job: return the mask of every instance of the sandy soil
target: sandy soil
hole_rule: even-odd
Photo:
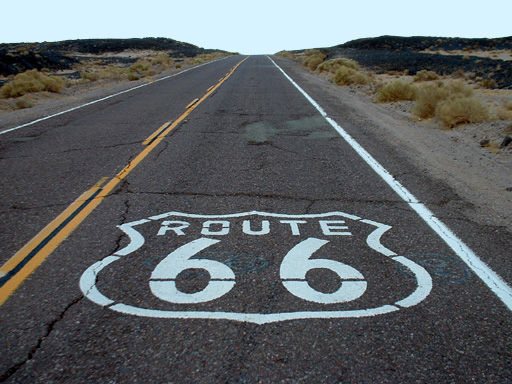
[[[374,94],[369,86],[349,87],[339,87],[330,82],[326,76],[310,73],[306,69],[302,69],[304,76],[312,82],[319,82],[329,95],[340,100],[340,105],[347,104],[359,115],[374,122],[379,128],[379,135],[384,138],[401,153],[405,152],[417,168],[446,183],[460,196],[469,203],[465,215],[480,224],[490,226],[503,226],[512,232],[512,143],[503,149],[498,148],[507,135],[512,136],[512,120],[504,121],[495,120],[476,124],[460,125],[453,129],[446,129],[437,119],[421,120],[409,112],[412,102],[400,102],[379,104],[374,101]],[[482,89],[475,89],[475,95],[498,106],[505,101],[512,100],[512,90],[491,91]],[[490,141],[488,145],[481,146],[481,141],[486,139]]]
[[[481,51],[483,50],[475,51],[454,50],[450,51],[440,50],[435,51],[429,50],[425,50],[424,53],[434,54],[451,55],[474,56],[488,58],[497,59],[501,60],[508,61],[512,60],[512,50],[503,50]]]

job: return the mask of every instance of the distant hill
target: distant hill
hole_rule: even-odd
[[[413,51],[420,51],[429,50],[436,51],[443,50],[447,51],[462,50],[499,50],[503,49],[508,50],[512,49],[512,37],[499,38],[495,39],[479,38],[453,38],[431,37],[409,37],[387,36],[380,36],[382,37],[358,39],[336,46],[343,49],[376,50]]]
[[[501,52],[507,53],[509,58],[512,58],[512,36],[492,39],[480,38],[475,39],[465,38],[380,36],[382,37],[359,39],[335,46],[326,48],[318,48],[326,54],[328,59],[336,57],[345,57],[355,60],[363,66],[381,73],[396,71],[400,72],[407,71],[413,75],[424,69],[434,71],[441,75],[451,75],[461,72],[468,73],[477,78],[487,79],[498,88],[512,88],[512,60],[502,60],[492,53]]]
[[[125,51],[156,51],[166,52],[173,58],[193,57],[199,54],[218,52],[225,52],[220,50],[200,48],[194,45],[167,38],[134,38],[132,39],[97,39],[69,40],[57,42],[0,44],[0,75],[8,76],[29,70],[46,68],[52,70],[70,69],[75,63],[82,59],[79,55],[90,54],[98,54],[119,53]],[[126,61],[136,61],[129,59]]]

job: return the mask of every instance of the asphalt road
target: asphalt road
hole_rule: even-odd
[[[17,277],[4,264],[87,190],[91,193],[70,214],[69,220],[55,227],[52,237],[26,257],[36,258],[50,242],[58,242],[39,267],[10,295],[0,309],[0,381],[11,383],[129,383],[386,382],[455,382],[502,383],[512,381],[512,327],[508,286],[511,282],[510,234],[483,228],[461,216],[456,206],[463,203],[448,187],[428,178],[375,132],[374,125],[328,97],[318,85],[306,82],[292,62],[273,60],[377,161],[397,179],[385,181],[267,57],[253,55],[233,70],[244,58],[237,55],[153,84],[0,136],[0,233],[3,282]],[[491,288],[497,285],[487,274],[478,274],[460,256],[463,243],[504,279],[500,298]],[[463,241],[444,239],[418,214],[422,202]],[[419,200],[406,202],[390,184],[398,181]],[[160,135],[147,140],[161,126]]]

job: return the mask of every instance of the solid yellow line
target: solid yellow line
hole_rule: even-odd
[[[193,105],[200,99],[197,98],[195,99],[186,106],[185,108],[188,109]]]
[[[94,194],[101,188],[101,185],[109,178],[102,178],[98,183],[79,197],[55,219],[41,231],[0,268],[3,277],[17,266],[21,262],[56,229]],[[71,232],[71,231],[64,234],[61,232],[47,243],[47,244],[10,279],[0,288],[0,305],[4,303],[7,299],[15,290],[43,261]],[[66,227],[76,220],[75,217]]]
[[[98,183],[79,197],[55,219],[42,230],[10,259],[0,268],[0,271],[4,273],[8,273],[20,263],[25,257],[29,253],[47,237],[49,236],[54,229],[58,227],[74,212],[86,201],[99,189]]]
[[[145,145],[146,145],[156,136],[167,126],[171,123],[170,122],[166,122],[159,128],[154,132],[145,140],[144,140],[142,144]]]
[[[10,272],[49,236],[53,232],[63,224],[80,207],[95,194],[99,191],[98,195],[91,200],[88,205],[63,227],[47,244],[10,279],[0,289],[0,306],[4,303],[7,299],[21,284],[76,228],[103,200],[163,139],[167,135],[177,126],[201,103],[223,83],[229,75],[210,90],[176,120],[165,129],[165,124],[151,136],[152,140],[158,131],[165,130],[134,159],[101,189],[101,185],[109,178],[103,178],[90,189],[83,194],[21,249],[6,263],[0,269],[0,277]],[[234,67],[230,75],[248,58],[248,56]]]

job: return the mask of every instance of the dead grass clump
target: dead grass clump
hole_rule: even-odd
[[[315,71],[319,64],[320,65],[323,61],[323,59],[319,56],[310,56],[304,60],[304,61],[303,65],[310,69],[310,71]]]
[[[3,85],[0,89],[0,95],[6,98],[22,96],[26,94],[45,91],[54,92],[60,92],[65,84],[62,79],[54,76],[48,76],[34,69],[17,75],[11,82]]]
[[[139,60],[129,67],[127,77],[129,81],[134,81],[150,76],[155,76],[158,72],[152,67],[150,62],[143,60]]]
[[[22,109],[31,108],[33,107],[33,103],[30,101],[26,99],[22,98],[18,98],[15,102],[15,105],[17,109]]]
[[[394,81],[384,85],[377,90],[377,95],[376,100],[379,102],[388,102],[408,100],[414,100],[416,96],[417,90],[416,86],[406,82],[399,80]]]
[[[305,58],[303,60],[303,66],[304,66],[310,69],[310,71],[315,71],[320,64],[325,60],[326,56],[327,55],[323,54],[320,50],[309,50],[304,53],[305,54]]]
[[[129,72],[136,73],[141,73],[150,69],[150,64],[147,62],[142,60],[138,60],[138,61],[129,67]]]
[[[336,84],[341,86],[346,85],[351,85],[355,84],[362,85],[366,85],[371,83],[371,79],[368,76],[361,72],[352,68],[346,66],[342,66],[337,70],[333,79]]]
[[[329,72],[334,74],[342,67],[347,67],[356,70],[360,69],[358,65],[355,61],[349,59],[343,58],[337,58],[335,59],[331,59],[323,62],[316,68],[320,72]]]
[[[286,51],[282,50],[284,51],[277,52],[276,55],[286,59],[293,59],[294,57],[294,55],[290,52]]]
[[[497,88],[497,84],[495,80],[486,78],[482,80],[481,83],[480,83],[482,87],[488,89],[492,89]]]
[[[459,97],[469,97],[473,96],[473,90],[466,85],[461,81],[453,81],[455,82],[448,83],[446,86],[452,98]]]
[[[512,120],[512,101],[508,101],[503,103],[502,107],[497,110],[496,113],[496,117],[500,120],[504,121],[508,120]]]
[[[160,54],[151,58],[151,65],[155,66],[160,65],[166,68],[173,66],[174,66],[174,59],[172,59],[169,55],[165,54]]]
[[[99,80],[101,76],[100,73],[96,72],[91,72],[85,71],[80,73],[81,78],[86,81],[94,82]]]
[[[488,118],[488,112],[485,106],[481,102],[480,100],[472,97],[460,97],[452,99],[446,100],[440,103],[436,109],[435,115],[442,120],[445,125],[446,126],[451,128],[459,124],[474,123],[482,122]]]
[[[447,84],[440,82],[436,84],[424,84],[419,88],[415,102],[411,110],[412,113],[421,118],[427,118],[438,117],[447,127],[452,127],[458,124],[480,122],[488,118],[488,111],[478,99],[472,97],[474,92],[461,81],[455,81]]]
[[[424,118],[431,118],[435,116],[435,112],[438,104],[442,101],[446,100],[449,96],[450,92],[446,87],[441,86],[437,84],[428,83],[420,87],[417,94],[416,101],[412,108],[412,113],[419,117]]]
[[[439,79],[439,75],[433,71],[425,70],[420,70],[422,71],[418,71],[414,77],[414,81],[418,82],[421,81],[430,81],[437,80]]]

